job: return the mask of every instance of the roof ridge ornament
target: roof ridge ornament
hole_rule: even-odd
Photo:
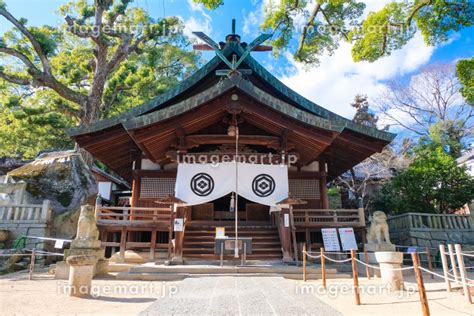
[[[251,51],[270,51],[273,47],[265,45],[261,45],[263,42],[272,37],[272,34],[261,34],[249,44],[240,41],[240,35],[235,34],[235,19],[232,19],[232,33],[226,36],[226,43],[222,42],[218,44],[203,32],[191,32],[196,36],[205,42],[205,44],[192,45],[194,50],[213,50],[216,54],[230,69],[222,69],[216,70],[216,75],[223,76],[241,75],[243,74],[248,75],[253,72],[249,69],[238,69],[241,63],[249,56]],[[240,46],[244,51],[238,60],[236,54],[231,55],[233,60],[229,61],[222,51],[227,45],[233,43],[234,43]]]

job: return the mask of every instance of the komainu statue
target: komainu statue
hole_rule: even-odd
[[[85,205],[81,207],[80,216],[78,222],[76,240],[97,240],[99,236],[99,232],[97,226],[93,207],[89,205]]]
[[[369,244],[382,244],[384,243],[391,244],[389,234],[389,230],[387,222],[387,217],[385,213],[381,211],[375,211],[373,214],[371,224],[369,228],[367,236],[367,240]]]

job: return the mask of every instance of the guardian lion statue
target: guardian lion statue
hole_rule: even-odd
[[[384,244],[384,239],[386,244],[391,244],[389,234],[389,230],[387,222],[387,217],[385,213],[381,211],[375,211],[373,214],[371,224],[368,230],[367,239],[368,243]]]
[[[99,232],[97,226],[93,207],[89,205],[85,205],[81,207],[80,216],[78,222],[76,240],[97,240],[99,236]]]

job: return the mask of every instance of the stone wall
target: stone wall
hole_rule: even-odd
[[[21,236],[50,237],[51,235],[52,221],[52,212],[50,204],[48,200],[44,200],[42,204],[14,204],[0,205],[0,230],[5,230],[9,231],[9,240],[5,243],[4,247],[10,247],[14,245],[15,240]],[[51,243],[33,239],[27,239],[26,248],[30,249],[35,248],[45,250],[51,249]]]
[[[10,235],[7,247],[11,247],[16,239],[21,236],[27,236],[47,237],[51,236],[51,227],[50,223],[34,223],[4,222],[0,222],[0,230],[6,230],[10,231]],[[26,248],[31,249],[36,248],[40,250],[51,250],[52,246],[50,243],[46,243],[39,240],[27,239],[26,242]]]
[[[390,231],[390,237],[393,243],[398,245],[428,247],[438,248],[440,244],[462,244],[462,245],[474,247],[474,230],[455,230],[423,229],[411,228],[413,229],[396,230]]]

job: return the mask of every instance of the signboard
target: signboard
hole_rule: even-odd
[[[223,238],[227,237],[225,235],[225,227],[216,227],[215,230],[215,238]]]
[[[54,248],[57,249],[62,249],[64,244],[64,240],[56,240],[55,243]]]
[[[321,229],[323,240],[325,251],[340,251],[340,246],[337,232],[336,228],[325,228]]]
[[[290,227],[289,220],[289,214],[284,214],[284,227]]]
[[[178,232],[182,232],[183,230],[184,222],[183,218],[178,218],[174,219],[174,231]]]
[[[353,228],[339,228],[339,235],[341,242],[343,251],[348,251],[353,249],[356,250],[358,249],[357,244],[355,237]]]
[[[224,245],[224,249],[227,250],[231,250],[235,249],[235,239],[231,239],[229,240],[225,240]],[[242,240],[238,239],[240,240],[237,240],[238,244],[238,249],[242,249]]]

